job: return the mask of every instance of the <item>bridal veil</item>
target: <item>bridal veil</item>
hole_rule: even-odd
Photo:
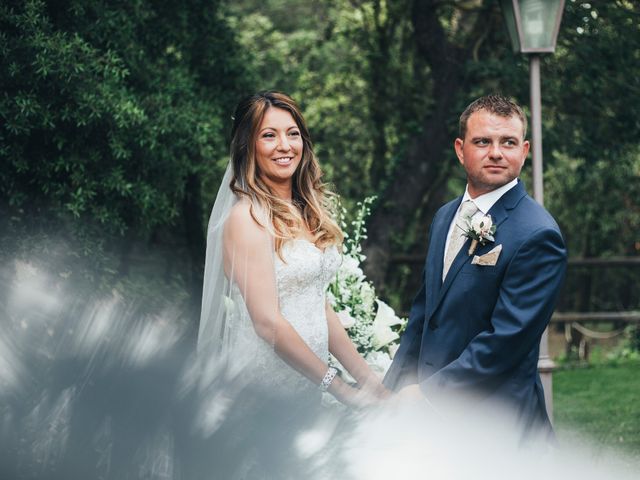
[[[216,367],[223,367],[227,379],[240,379],[240,374],[250,374],[264,357],[274,357],[273,347],[275,332],[272,323],[278,313],[278,295],[275,274],[273,241],[256,201],[252,203],[252,212],[265,227],[248,232],[244,230],[241,223],[236,221],[238,209],[249,208],[249,201],[238,197],[229,187],[233,176],[233,167],[230,161],[225,173],[214,204],[208,225],[202,304],[198,338],[198,355],[207,363],[215,362]],[[251,381],[250,375],[244,375],[243,381]]]

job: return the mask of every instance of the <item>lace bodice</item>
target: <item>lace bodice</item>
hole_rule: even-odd
[[[326,288],[335,274],[340,263],[340,258],[334,246],[323,252],[313,244],[305,240],[296,240],[285,245],[284,259],[286,263],[276,257],[276,274],[281,313],[289,321],[315,353],[324,361],[328,360],[328,335],[325,309],[326,299]]]
[[[307,240],[297,239],[285,243],[282,249],[282,258],[275,254],[275,271],[280,311],[285,319],[289,322],[316,355],[323,361],[328,361],[328,328],[325,308],[326,302],[326,290],[341,262],[341,256],[335,246],[328,247],[323,251]],[[274,392],[286,394],[297,394],[309,391],[319,396],[316,386],[288,365],[273,351],[273,347],[258,337],[250,324],[245,324],[244,348],[249,348],[252,353],[250,363],[245,367],[252,381]]]

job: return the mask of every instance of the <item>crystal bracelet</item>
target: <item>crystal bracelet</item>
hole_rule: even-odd
[[[334,379],[336,375],[338,370],[337,369],[333,367],[329,367],[319,386],[320,391],[325,392],[326,392],[329,387]]]

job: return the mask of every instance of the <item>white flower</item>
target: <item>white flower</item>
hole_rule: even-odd
[[[399,343],[394,343],[390,345],[388,349],[390,358],[393,359],[399,347]]]
[[[348,255],[344,255],[340,268],[341,276],[345,277],[352,276],[358,279],[364,278],[364,274],[361,268],[360,268],[358,260]]]
[[[354,326],[356,322],[356,320],[352,317],[347,309],[345,309],[338,312],[336,312],[339,319],[342,325],[345,329],[348,329]]]
[[[375,292],[372,286],[369,283],[365,282],[361,284],[360,293],[360,297],[362,304],[362,308],[368,311],[372,310],[374,306],[374,302],[376,299]]]
[[[394,310],[388,305],[384,302],[377,298],[376,302],[378,305],[377,313],[374,321],[374,325],[379,324],[389,327],[402,324],[402,320],[396,316]]]
[[[370,353],[366,355],[365,360],[374,371],[382,375],[384,375],[390,367],[392,360],[390,356],[386,352],[376,351]]]
[[[478,215],[471,219],[471,227],[475,233],[476,233],[481,237],[485,237],[490,234],[490,232],[492,225],[492,220],[490,215],[482,216],[483,215]]]
[[[398,339],[399,335],[390,328],[391,326],[400,325],[402,324],[402,320],[396,316],[392,308],[382,301],[376,298],[378,309],[372,326],[373,334],[373,344],[375,349],[377,350]]]
[[[373,339],[372,343],[375,350],[378,350],[399,338],[399,335],[395,332],[389,327],[385,325],[378,323],[374,322],[373,329]]]

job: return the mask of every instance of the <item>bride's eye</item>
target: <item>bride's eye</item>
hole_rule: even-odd
[[[296,130],[292,131],[290,131],[289,134],[291,136],[300,136],[300,132]]]

